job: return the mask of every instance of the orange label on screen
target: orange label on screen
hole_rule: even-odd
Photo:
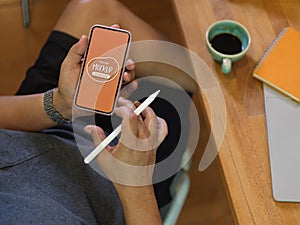
[[[82,72],[78,86],[76,96],[76,105],[83,108],[106,114],[110,114],[113,110],[120,86],[122,73],[124,69],[124,63],[130,39],[130,33],[126,31],[118,29],[96,25],[91,30],[88,47],[83,64]]]

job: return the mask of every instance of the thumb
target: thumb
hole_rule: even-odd
[[[72,46],[65,59],[65,63],[70,65],[79,64],[81,61],[85,52],[87,47],[87,43],[88,39],[87,36],[83,35],[77,43]]]

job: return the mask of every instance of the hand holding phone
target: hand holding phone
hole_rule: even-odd
[[[87,49],[84,58],[75,96],[75,105],[79,108],[107,115],[109,115],[113,112],[121,86],[122,78],[125,68],[125,63],[128,52],[129,45],[132,37],[128,31],[116,28],[99,25],[94,25],[91,29]]]

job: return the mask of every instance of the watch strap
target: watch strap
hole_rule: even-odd
[[[55,108],[53,104],[53,93],[54,89],[51,89],[44,93],[43,100],[44,109],[47,114],[51,119],[51,120],[60,125],[61,124],[70,123],[71,121],[63,117],[61,113],[58,112]]]

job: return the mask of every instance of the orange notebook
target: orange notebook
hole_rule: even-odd
[[[253,76],[288,96],[298,102],[300,102],[300,32],[297,31],[290,27],[288,27],[283,29],[267,50],[259,61],[253,72]]]

